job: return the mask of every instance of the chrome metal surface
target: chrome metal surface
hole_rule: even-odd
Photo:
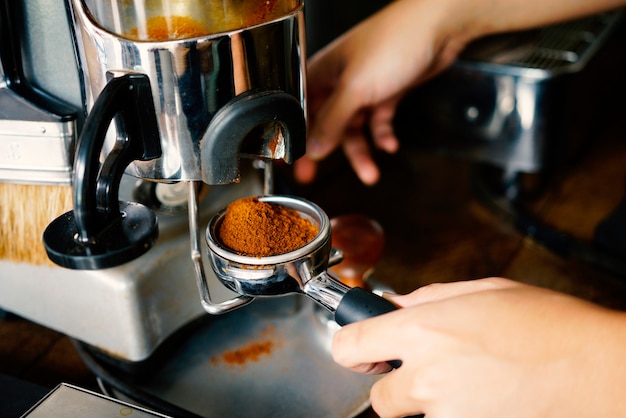
[[[200,143],[214,115],[232,99],[244,92],[260,90],[277,90],[290,94],[304,107],[304,62],[305,58],[303,5],[301,0],[293,2],[294,8],[281,17],[252,27],[187,39],[179,39],[160,42],[131,40],[128,35],[115,34],[105,29],[88,14],[86,1],[72,0],[73,18],[82,69],[81,75],[87,88],[86,107],[90,108],[113,72],[141,72],[150,78],[161,138],[162,157],[151,161],[132,163],[127,172],[137,177],[164,180],[201,180],[215,163],[228,158],[231,165],[237,166],[239,155],[202,155]],[[261,157],[276,158],[275,134],[260,138],[263,145],[255,150]],[[288,149],[284,160],[291,162]],[[224,142],[243,139],[224,138]]]
[[[185,333],[180,334],[172,355],[155,365],[148,378],[125,382],[158,399],[164,400],[201,416],[239,418],[314,418],[323,417],[346,418],[357,416],[369,407],[369,389],[381,376],[355,373],[336,364],[332,359],[330,348],[332,337],[338,326],[316,311],[320,306],[300,294],[283,297],[257,300],[253,303],[226,315],[205,317]],[[138,401],[113,388],[115,397],[134,403]],[[125,380],[125,375],[117,375],[120,379]]]
[[[316,277],[315,280],[309,280],[304,287],[303,292],[331,312],[335,312],[343,297],[350,288],[350,287],[344,284],[334,277],[330,272],[326,271]]]
[[[31,85],[25,78],[24,57],[28,60],[37,59],[37,55],[22,57],[22,51],[31,52],[27,36],[31,31],[16,33],[22,28],[16,12],[20,7],[7,7],[0,14],[0,24],[3,34],[0,38],[0,181],[7,182],[59,184],[69,184],[71,180],[72,158],[76,132],[76,116],[63,104],[63,114],[54,112],[52,105],[43,106],[33,101],[36,95]],[[28,14],[24,13],[25,24],[29,25]],[[28,85],[28,99],[24,94]],[[33,31],[39,28],[28,26]]]
[[[69,104],[77,110],[83,107],[83,87],[81,86],[70,20],[67,9],[69,0],[29,0],[22,2],[24,17],[22,47],[24,72],[29,83]]]
[[[126,416],[131,415],[138,418],[152,418],[156,417],[169,418],[166,415],[135,405],[117,400],[70,384],[62,383],[53,390],[40,401],[37,405],[23,415],[23,418],[35,418],[39,417],[44,418],[54,416],[82,416],[86,414],[93,418],[105,418],[113,416]]]
[[[44,110],[7,88],[0,88],[0,179],[4,182],[13,182],[47,184],[70,184],[72,171],[72,152],[74,148],[76,132],[75,120],[65,120]]]
[[[263,170],[264,174],[264,180],[263,195],[270,195],[274,193],[274,169],[273,171],[274,166],[272,160],[264,160],[264,166]]]

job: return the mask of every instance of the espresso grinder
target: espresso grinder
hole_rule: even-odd
[[[337,324],[320,310],[320,304],[332,311],[350,289],[327,277],[325,268],[341,259],[341,253],[330,249],[329,220],[317,206],[296,198],[276,198],[313,214],[325,235],[315,241],[315,265],[311,267],[311,254],[280,265],[287,271],[296,265],[302,290],[296,287],[280,297],[259,298],[265,290],[241,291],[241,285],[229,285],[230,273],[216,275],[213,270],[225,265],[254,282],[254,271],[268,270],[266,266],[238,264],[209,249],[204,230],[232,200],[251,195],[272,196],[274,189],[273,163],[291,163],[305,152],[305,33],[303,0],[233,1],[193,0],[66,0],[68,30],[76,57],[78,102],[77,135],[71,173],[73,209],[51,221],[42,238],[52,265],[6,264],[0,306],[70,336],[84,361],[95,373],[104,394],[146,406],[171,416],[354,416],[368,407],[369,389],[377,377],[359,375],[337,366],[330,357],[330,341]],[[309,292],[317,292],[324,301],[312,301]],[[367,291],[363,298],[377,302]],[[309,280],[314,273],[324,280]]]

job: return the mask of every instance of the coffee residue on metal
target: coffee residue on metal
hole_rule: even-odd
[[[175,39],[198,37],[206,34],[208,30],[204,24],[186,16],[174,16],[157,16],[149,18],[146,23],[146,33],[142,35],[138,33],[138,29],[136,27],[126,35],[134,39],[138,39],[156,41],[165,41]]]
[[[211,364],[216,365],[223,363],[232,366],[243,366],[251,362],[257,362],[266,356],[270,356],[278,344],[273,339],[269,338],[274,332],[275,326],[271,326],[261,332],[261,335],[266,338],[251,343],[245,346],[232,350],[226,351],[218,357],[214,357],[210,359]]]
[[[287,15],[301,3],[295,0],[270,0],[250,2],[225,2],[221,0],[205,0],[204,9],[199,11],[199,14],[192,17],[180,15],[157,16],[149,17],[143,25],[147,26],[140,31],[137,27],[124,34],[131,39],[145,41],[164,41],[198,37],[250,27],[266,23]]]

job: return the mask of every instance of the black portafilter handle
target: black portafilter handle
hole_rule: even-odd
[[[128,73],[111,79],[101,92],[85,122],[78,141],[73,171],[74,210],[65,213],[51,222],[43,233],[43,241],[49,258],[58,265],[73,269],[92,270],[113,267],[135,259],[150,249],[158,238],[158,226],[155,214],[149,208],[137,203],[119,201],[119,186],[126,167],[135,160],[150,160],[161,156],[160,139],[149,78],[145,75],[137,73]],[[109,126],[115,120],[118,136],[113,147],[100,165],[100,157]]]
[[[398,307],[389,301],[367,290],[357,287],[352,288],[344,295],[335,312],[335,321],[341,326],[380,315],[399,309]],[[402,366],[402,360],[390,360],[386,362],[393,368],[397,369]],[[406,418],[425,418],[424,413]]]
[[[344,295],[335,311],[335,321],[341,326],[384,314],[398,309],[398,307],[391,302],[371,292],[359,287],[353,287]],[[390,360],[386,362],[395,369],[399,368],[402,364],[402,360]]]

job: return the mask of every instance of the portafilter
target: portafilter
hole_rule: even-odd
[[[239,255],[221,243],[219,229],[227,210],[221,211],[210,220],[206,232],[206,238],[211,266],[220,282],[231,290],[247,298],[276,296],[294,293],[304,294],[333,313],[335,321],[340,325],[344,325],[393,311],[398,307],[382,297],[362,288],[356,287],[352,288],[344,284],[328,271],[329,259],[337,255],[331,245],[331,224],[327,215],[319,206],[302,198],[279,195],[258,196],[259,201],[280,205],[294,210],[318,227],[318,232],[315,238],[305,245],[293,251],[278,255],[259,257]],[[402,362],[393,360],[388,363],[397,369]]]

